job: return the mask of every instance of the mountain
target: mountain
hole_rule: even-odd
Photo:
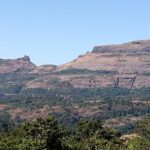
[[[141,73],[146,72],[150,72],[150,70],[148,67],[149,63],[150,47],[150,40],[146,40],[148,41],[136,41],[128,43],[118,45],[114,45],[98,46],[94,47],[91,53],[88,53],[84,55],[80,55],[78,58],[71,62],[67,64],[60,66],[60,69],[76,68],[81,69],[100,70],[115,71],[117,71],[121,74],[132,74],[137,72]]]
[[[47,65],[37,66],[31,62],[29,56],[25,56],[17,59],[0,59],[0,109],[2,112],[6,112],[11,115],[11,119],[17,120],[18,116],[21,120],[47,116],[48,114],[52,114],[58,117],[61,123],[73,125],[78,119],[89,117],[93,119],[99,118],[105,121],[107,125],[120,126],[126,125],[130,122],[132,123],[140,119],[145,115],[150,112],[150,40],[142,40],[140,41],[135,41],[123,44],[98,46],[94,47],[92,51],[80,56],[71,62],[59,66],[53,65]]]
[[[31,62],[28,56],[14,60],[8,60],[10,59],[5,60],[1,59],[0,62],[0,74],[7,73],[12,73],[24,71],[24,72],[37,77],[33,80],[25,84],[24,88],[52,88],[51,82],[49,83],[46,81],[56,79],[62,82],[67,82],[74,87],[89,88],[117,86],[122,87],[131,88],[150,87],[150,77],[149,79],[150,71],[150,39],[145,41],[136,41],[128,43],[118,45],[98,46],[94,47],[91,53],[87,53],[83,55],[81,55],[76,59],[71,62],[59,66],[51,65],[36,66]]]
[[[31,62],[29,57],[28,56],[24,56],[24,57],[12,60],[13,59],[0,59],[0,74],[9,73],[17,72],[21,71],[25,71],[27,72],[34,69],[36,66]]]
[[[58,66],[58,70],[64,70],[72,68],[79,69],[85,69],[95,71],[95,70],[100,72],[104,75],[96,75],[94,80],[98,84],[93,86],[105,87],[106,86],[114,86],[112,85],[131,88],[136,88],[145,86],[148,87],[150,86],[150,80],[149,76],[150,72],[150,40],[146,40],[148,41],[136,41],[128,43],[118,45],[98,46],[94,47],[91,53],[88,53],[84,55],[80,55],[78,58],[71,62],[60,66]],[[91,83],[89,78],[88,77],[86,84]],[[81,81],[78,85],[84,86]]]

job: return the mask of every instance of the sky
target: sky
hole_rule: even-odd
[[[130,41],[139,40],[150,39],[150,0],[0,0],[0,58],[4,59],[9,58],[14,59],[26,55],[30,56],[32,62],[37,65],[50,64],[54,64],[59,65],[71,61],[79,55],[92,50],[94,46],[101,45],[122,43]]]

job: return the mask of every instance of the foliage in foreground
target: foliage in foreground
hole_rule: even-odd
[[[135,132],[137,136],[136,137],[129,140],[128,143],[128,150],[150,150],[150,116],[147,116],[144,120],[140,121],[136,124],[135,131],[133,132]]]
[[[106,128],[103,127],[100,121],[83,121],[79,122],[73,130],[59,126],[55,118],[51,117],[46,118],[48,119],[38,119],[34,121],[30,122],[27,122],[11,131],[7,133],[2,133],[0,137],[0,150],[90,150],[101,149],[114,150],[123,149],[124,145],[120,138],[121,135],[116,131],[112,129]]]
[[[137,123],[135,131],[135,138],[130,138],[126,141],[121,138],[121,134],[115,130],[110,128],[104,127],[100,121],[95,121],[85,120],[78,123],[74,129],[65,128],[65,127],[58,125],[57,120],[53,117],[49,117],[45,119],[39,119],[29,122],[27,122],[12,130],[6,133],[2,132],[0,135],[0,150],[150,150],[150,116],[144,120]]]

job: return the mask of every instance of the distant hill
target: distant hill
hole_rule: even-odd
[[[107,45],[94,47],[92,51],[82,55],[70,62],[59,66],[53,65],[47,65],[37,66],[31,62],[28,56],[16,59],[0,59],[0,111],[7,111],[12,117],[14,119],[19,116],[22,120],[36,118],[40,116],[46,116],[50,113],[61,117],[59,118],[60,122],[73,124],[78,119],[86,117],[98,118],[106,120],[107,125],[126,125],[128,119],[130,123],[140,119],[150,111],[150,40],[141,41],[135,41],[118,45]]]
[[[30,60],[31,59],[27,56],[24,56],[24,57],[16,59],[0,59],[0,74],[8,73],[12,73],[16,72],[23,71],[27,72],[30,71],[36,67]]]
[[[35,66],[30,60],[28,56],[14,60],[8,59],[7,60],[1,59],[0,62],[0,74],[9,73],[24,72],[37,77],[25,84],[24,88],[39,88],[39,83],[41,82],[41,88],[50,88],[52,87],[51,83],[48,83],[47,80],[55,79],[56,78],[61,81],[70,83],[74,87],[84,87],[88,88],[95,87],[108,87],[116,86],[130,88],[150,87],[150,77],[149,79],[150,71],[150,41],[148,40],[146,41],[136,41],[128,43],[118,45],[98,46],[94,47],[91,53],[88,53],[84,55],[81,55],[76,59],[71,62],[59,66],[51,65]]]

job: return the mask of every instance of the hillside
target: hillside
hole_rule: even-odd
[[[58,70],[71,69],[69,68],[83,69],[94,70],[92,71],[98,70],[102,72],[104,72],[102,76],[100,75],[96,75],[95,78],[97,84],[100,84],[97,86],[103,87],[108,86],[112,86],[114,85],[124,87],[133,87],[137,88],[145,86],[145,87],[149,87],[150,85],[150,80],[149,76],[150,72],[150,41],[148,40],[146,41],[134,41],[134,42],[117,45],[99,46],[94,47],[91,53],[88,53],[79,57],[73,61],[69,63],[62,65],[58,67]],[[79,83],[82,84],[82,82]],[[90,78],[89,81],[90,83]]]
[[[39,117],[45,117],[49,114],[55,115],[61,123],[73,125],[78,120],[82,118],[100,119],[104,120],[107,126],[122,126],[141,120],[146,114],[150,112],[150,40],[143,41],[136,41],[118,45],[95,46],[92,51],[80,56],[71,62],[59,66],[53,65],[47,65],[37,66],[33,64],[28,56],[16,59],[0,59],[0,108],[2,115],[5,113],[11,115],[10,119],[29,120]]]
[[[24,89],[25,88],[39,88],[38,84],[41,84],[41,88],[51,88],[52,84],[47,82],[50,80],[57,79],[63,82],[68,82],[74,87],[81,87],[85,88],[92,87],[105,87],[116,86],[130,88],[150,87],[150,77],[149,79],[150,71],[150,41],[149,40],[145,41],[136,41],[128,43],[118,45],[98,46],[94,47],[91,53],[88,53],[84,55],[81,55],[76,59],[71,62],[59,66],[51,65],[36,66],[31,62],[28,56],[14,60],[9,60],[11,59],[6,60],[0,59],[0,74],[16,73],[24,71],[26,73],[30,76],[36,76],[35,80],[32,80],[32,82],[26,82]]]
[[[29,72],[31,70],[33,70],[36,66],[31,62],[29,57],[28,56],[24,56],[24,57],[12,60],[13,59],[0,59],[0,74],[11,73],[23,71],[26,72],[24,71]]]

